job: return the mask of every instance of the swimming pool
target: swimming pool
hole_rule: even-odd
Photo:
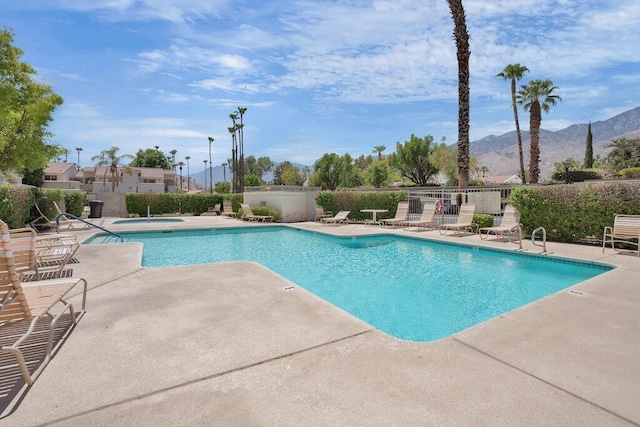
[[[612,267],[597,264],[578,262],[395,236],[338,237],[286,227],[268,227],[123,233],[124,240],[144,243],[143,266],[158,267],[244,260],[255,261],[381,330],[398,338],[415,341],[431,341],[440,339],[605,272]]]

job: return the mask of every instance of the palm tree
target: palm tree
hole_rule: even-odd
[[[469,44],[469,35],[467,31],[465,13],[461,0],[447,0],[449,5],[454,23],[454,37],[456,41],[458,66],[458,152],[457,157],[458,179],[458,187],[462,189],[468,187],[469,171],[469,125],[470,103],[469,74],[469,59],[470,55]]]
[[[385,149],[386,151],[386,146],[382,145],[378,146],[374,146],[373,149],[374,149],[373,152],[378,154],[378,161],[381,161],[382,159],[382,153]]]
[[[538,183],[539,173],[540,152],[539,141],[539,132],[542,118],[541,111],[548,112],[551,105],[555,105],[557,101],[562,101],[561,97],[553,93],[557,88],[550,79],[543,80],[531,80],[528,85],[523,85],[521,89],[518,93],[518,102],[523,105],[525,111],[530,111],[530,182],[534,184]]]
[[[221,165],[223,168],[223,181],[226,182],[226,166],[229,164],[225,162],[226,163],[222,163]]]
[[[118,170],[123,160],[127,158],[133,159],[134,155],[126,154],[119,156],[117,155],[119,148],[114,146],[110,149],[102,151],[97,155],[92,157],[90,161],[96,162],[96,167],[105,166],[106,168],[103,178],[103,189],[106,184],[106,178],[107,172],[110,172],[112,177],[112,192],[114,192],[117,187],[119,177]]]
[[[526,184],[525,176],[523,152],[521,132],[519,125],[516,91],[516,82],[522,79],[525,73],[530,71],[527,67],[517,63],[507,65],[501,73],[497,74],[497,77],[502,77],[506,80],[511,80],[511,85],[512,105],[515,123],[518,147],[519,152],[520,172],[522,183]]]
[[[182,171],[183,173],[183,167],[185,164],[184,162],[180,162],[178,163],[180,174],[180,192],[184,191],[183,190],[183,176]]]
[[[76,147],[76,149],[78,153],[78,159],[77,166],[79,170],[80,168],[80,152],[83,151],[83,148],[79,147]]]
[[[208,160],[205,160],[203,161],[205,166],[204,175],[205,184],[204,185],[204,189],[206,192],[207,186],[207,166]]]
[[[177,152],[178,151],[174,149],[170,151],[171,156],[172,154],[171,162],[173,170],[175,171],[176,164],[175,163],[175,156]]]
[[[189,193],[190,189],[190,175],[189,164],[190,156],[187,156],[185,157],[187,169],[187,190]]]
[[[244,134],[243,127],[244,129],[243,116],[248,108],[242,107],[238,107],[237,114],[239,115],[240,121],[238,126],[239,134],[239,152],[240,150],[239,159],[239,191],[242,192],[244,191],[245,181],[244,158]]]

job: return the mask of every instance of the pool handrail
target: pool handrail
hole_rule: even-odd
[[[56,229],[58,229],[61,217],[65,217],[73,219],[78,220],[89,226],[91,226],[99,229],[118,238],[123,242],[125,241],[122,236],[101,226],[98,225],[69,213],[61,213],[56,216],[55,220],[56,224]]]

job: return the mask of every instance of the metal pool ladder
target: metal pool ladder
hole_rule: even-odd
[[[536,228],[532,233],[531,237],[532,243],[535,246],[541,246],[535,243],[535,237],[538,231],[542,231],[542,248],[543,248],[542,252],[545,253],[546,251],[546,232],[545,228],[541,226],[541,227]]]

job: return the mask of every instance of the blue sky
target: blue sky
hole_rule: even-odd
[[[445,137],[450,145],[457,141],[457,65],[452,20],[445,0],[355,0],[333,1],[307,0],[0,0],[0,24],[15,30],[15,44],[25,51],[23,59],[38,70],[38,76],[66,100],[55,114],[52,141],[70,149],[69,161],[77,161],[76,147],[81,147],[80,166],[91,165],[90,157],[115,145],[126,155],[157,145],[166,153],[175,148],[177,162],[190,155],[192,172],[208,158],[208,135],[215,138],[212,148],[214,166],[231,158],[230,115],[238,106],[246,107],[245,154],[310,165],[325,153],[372,154],[373,146],[386,145],[385,155],[395,150],[395,142],[408,140],[411,134]],[[575,123],[603,120],[639,105],[640,92],[640,5],[637,0],[464,0],[471,43],[471,140],[514,130],[508,82],[495,77],[507,64],[519,62],[531,69],[520,85],[533,78],[551,78],[564,100],[543,117],[542,127],[554,131]],[[528,129],[528,114],[521,112],[522,128]]]

